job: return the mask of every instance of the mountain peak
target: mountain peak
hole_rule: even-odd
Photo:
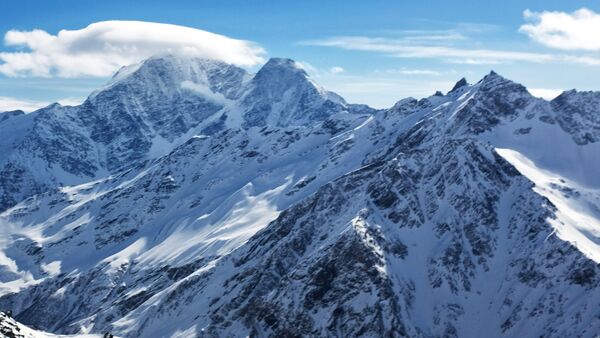
[[[270,58],[257,73],[253,79],[255,89],[259,89],[265,94],[273,98],[280,98],[288,90],[293,87],[297,88],[302,87],[310,90],[323,91],[320,87],[310,80],[308,75],[304,69],[297,63],[293,60],[284,58]]]
[[[468,83],[465,77],[463,77],[457,82],[456,83],[449,93],[454,92],[459,89],[463,87],[468,85]]]
[[[272,125],[282,126],[289,125],[302,125],[324,120],[331,114],[345,110],[345,101],[338,95],[328,92],[312,81],[304,69],[296,62],[290,59],[282,58],[271,58],[258,72],[252,80],[250,88],[241,104],[247,108],[244,118],[244,127]]]
[[[270,58],[258,72],[255,77],[255,81],[266,81],[287,82],[304,81],[309,77],[305,70],[297,63],[293,60],[285,58]]]
[[[263,67],[264,68],[282,68],[296,70],[303,71],[302,67],[299,66],[298,63],[291,59],[287,58],[285,58],[273,57],[268,60]]]
[[[506,94],[507,90],[508,91],[522,94],[524,96],[530,96],[530,95],[525,86],[510,80],[500,75],[492,70],[477,83],[478,87],[485,92],[500,90],[498,93],[502,93]]]
[[[482,81],[486,81],[499,80],[507,80],[492,69],[488,74],[483,77]]]
[[[18,109],[16,110],[4,111],[0,112],[0,114],[4,114],[14,116],[18,115],[22,115],[26,113],[22,110]]]
[[[586,96],[589,98],[596,97],[596,98],[600,97],[600,92],[596,91],[579,91],[576,89],[569,89],[571,90],[566,90],[561,93],[558,97],[575,96]]]

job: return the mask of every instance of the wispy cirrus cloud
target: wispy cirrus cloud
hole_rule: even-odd
[[[94,23],[82,29],[76,30],[62,30],[54,36],[43,30],[20,31],[12,30],[7,32],[4,37],[5,46],[16,47],[15,51],[0,53],[0,73],[9,76],[69,77],[90,76],[104,77],[110,75],[122,66],[135,63],[156,54],[169,53],[210,58],[244,66],[255,65],[263,62],[265,52],[263,48],[253,42],[235,39],[194,28],[170,24],[136,21],[104,21]]]
[[[410,39],[422,37],[426,40],[468,40],[472,36],[491,33],[501,31],[502,27],[494,24],[467,22],[445,22],[437,20],[434,21],[425,19],[420,19],[421,23],[420,26],[435,27],[442,25],[447,26],[442,29],[431,28],[423,29],[386,29],[374,31],[372,33],[380,35],[401,36]]]
[[[570,13],[553,11],[534,12],[527,9],[524,13],[524,18],[531,22],[521,26],[519,31],[527,35],[533,40],[546,46],[553,48],[565,50],[573,50],[596,51],[600,50],[600,14],[585,8]]]
[[[342,36],[316,40],[304,41],[299,44],[310,46],[331,47],[348,50],[372,52],[376,52],[399,58],[430,59],[439,59],[449,63],[468,64],[493,64],[515,62],[554,63],[576,63],[590,65],[600,65],[600,58],[587,56],[565,55],[542,53],[461,47],[455,46],[409,43],[405,38],[398,39],[383,37],[349,36]]]
[[[395,37],[395,40],[410,43],[419,42],[424,44],[431,43],[453,43],[457,41],[461,41],[468,40],[468,37],[463,33],[453,30],[386,30],[381,32],[386,34]]]
[[[500,27],[494,25],[458,23],[448,29],[380,31],[378,36],[363,35],[359,36],[336,36],[301,42],[300,45],[336,48],[355,51],[374,52],[397,58],[438,60],[448,63],[475,65],[489,65],[522,62],[545,64],[554,63],[569,64],[600,65],[600,56],[581,53],[568,54],[522,50],[509,50],[494,48],[482,48],[480,38],[499,31]],[[527,9],[524,13],[525,19],[533,22],[521,26],[519,31],[528,35],[533,39],[546,45],[564,49],[583,49],[587,50],[600,49],[600,15],[586,9],[581,9],[572,13],[556,12],[532,12]]]

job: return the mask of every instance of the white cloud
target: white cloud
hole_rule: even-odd
[[[343,73],[346,70],[343,68],[338,66],[334,66],[329,69],[329,72],[334,75],[337,74]]]
[[[600,58],[585,56],[561,55],[541,53],[487,49],[471,48],[440,45],[430,45],[407,43],[405,39],[395,39],[375,37],[353,36],[344,36],[301,42],[301,44],[314,46],[333,47],[348,50],[376,52],[399,58],[432,59],[439,59],[446,62],[464,64],[494,64],[516,62],[549,63],[575,63],[589,65],[600,65]]]
[[[588,9],[583,8],[571,13],[546,11],[540,12],[533,12],[527,9],[524,13],[525,19],[532,22],[520,27],[519,31],[526,34],[532,39],[540,43],[549,47],[566,50],[580,50],[595,51],[600,50],[600,15]]]
[[[0,97],[0,112],[10,111],[15,110],[21,110],[25,112],[30,112],[47,106],[51,104],[51,102],[43,101],[36,101],[26,100],[8,97]],[[57,102],[63,105],[67,106],[70,105],[77,105],[83,102],[83,99],[71,98],[62,99]]]
[[[560,95],[563,91],[564,90],[556,89],[536,88],[529,88],[528,91],[534,96],[542,98],[547,100],[551,100],[555,98]]]
[[[73,77],[84,76],[108,76],[124,65],[136,63],[155,54],[169,53],[210,58],[244,66],[248,66],[262,63],[265,52],[261,47],[252,42],[234,39],[228,37],[189,27],[167,24],[137,21],[104,21],[91,24],[83,29],[75,30],[62,30],[56,35],[52,35],[42,30],[22,31],[12,30],[6,33],[4,39],[7,46],[28,49],[24,51],[4,52],[0,53],[0,73],[9,76]]]

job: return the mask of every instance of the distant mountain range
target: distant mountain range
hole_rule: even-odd
[[[288,59],[271,59],[255,74],[219,61],[162,55],[121,69],[106,86],[95,91],[79,106],[52,105],[28,114],[18,111],[0,113],[0,310],[12,311],[15,320],[0,314],[0,332],[9,337],[49,337],[44,331],[60,334],[110,333],[120,337],[482,337],[598,337],[600,329],[600,92],[566,91],[550,102],[532,96],[525,87],[492,72],[473,85],[461,78],[450,92],[421,99],[406,98],[387,109],[378,110],[348,102],[316,84],[298,64]]]

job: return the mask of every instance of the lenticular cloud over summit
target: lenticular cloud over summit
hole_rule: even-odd
[[[122,65],[135,63],[156,54],[166,53],[214,59],[242,66],[250,66],[264,62],[264,50],[253,42],[235,39],[198,29],[177,25],[136,21],[101,21],[78,30],[62,30],[53,35],[43,30],[22,31],[12,30],[6,33],[4,38],[6,46],[25,47],[30,51],[6,52],[0,53],[0,73],[9,76],[73,77],[84,76],[109,76]]]

